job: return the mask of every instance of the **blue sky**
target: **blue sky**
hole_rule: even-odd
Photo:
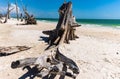
[[[74,16],[78,17],[76,18],[87,19],[120,19],[120,0],[65,0],[67,1],[72,1],[73,5],[73,12]],[[58,9],[63,2],[64,0],[22,0],[23,4],[26,6],[27,6],[27,10],[32,14],[33,14],[37,17],[46,18],[58,18]],[[7,5],[7,0],[0,0],[0,12],[5,12]],[[21,0],[18,0],[18,4],[20,9],[20,12],[22,12],[21,6],[21,2],[20,2]],[[13,5],[15,2],[15,0],[10,0],[10,1]]]

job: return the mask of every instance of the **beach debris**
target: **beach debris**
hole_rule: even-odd
[[[37,24],[37,23],[33,15],[30,16],[26,11],[25,15],[26,14],[25,20],[26,24]]]
[[[8,47],[0,47],[0,57],[5,56],[11,55],[16,53],[30,49],[32,47],[22,46],[10,46]]]
[[[37,22],[32,13],[32,15],[31,15],[28,13],[26,7],[23,6],[23,2],[22,4],[22,7],[25,15],[24,20],[25,18],[25,24],[28,24],[26,25],[31,24],[37,24]]]
[[[52,49],[45,50],[45,52],[38,57],[34,58],[35,57],[31,58],[27,58],[14,61],[11,64],[11,68],[15,69],[18,68],[23,67],[28,69],[28,70],[27,74],[29,71],[32,72],[32,70],[36,70],[37,71],[33,73],[32,76],[36,76],[44,78],[44,77],[48,77],[44,79],[50,79],[50,78],[53,74],[55,78],[56,75],[61,75],[59,76],[63,79],[66,76],[68,76],[74,79],[76,78],[76,77],[80,72],[78,67],[76,63],[71,59],[62,54],[62,53],[59,49],[59,48],[61,45],[62,44],[69,41],[70,39],[74,39],[78,37],[74,34],[75,27],[78,27],[79,25],[75,23],[74,24],[72,20],[71,22],[71,16],[73,19],[72,14],[72,9],[71,11],[72,2],[67,2],[69,3],[63,3],[63,4],[60,8],[59,10],[60,16],[58,24],[55,30],[49,31],[43,31],[43,33],[50,35],[49,39],[50,45],[54,43],[53,42],[57,44],[57,45],[51,48]],[[70,72],[67,71],[68,68]],[[33,67],[32,69],[30,68]]]
[[[50,46],[55,45],[59,45],[59,43],[68,43],[69,45],[69,40],[74,40],[79,37],[76,35],[75,36],[76,27],[82,26],[78,24],[77,23],[75,20],[75,18],[72,13],[72,2],[71,2],[66,3],[65,1],[59,9],[59,18],[58,23],[55,29],[53,30],[43,31],[44,34],[49,35],[49,44]]]
[[[53,74],[58,75],[64,76],[68,76],[73,78],[75,79],[76,75],[79,74],[79,69],[77,65],[76,64],[72,59],[68,58],[61,53],[60,52],[58,48],[56,50],[52,49],[54,50],[52,51],[48,54],[49,53],[45,54],[44,54],[37,58],[28,58],[19,60],[12,62],[11,67],[11,68],[15,69],[16,68],[30,66],[38,67],[37,68],[39,72],[40,73],[36,73],[37,76],[42,77]],[[62,69],[65,67],[73,72],[71,73],[72,72],[67,72],[67,69],[66,71]]]

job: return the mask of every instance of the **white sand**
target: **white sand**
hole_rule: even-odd
[[[79,39],[72,41],[70,41],[70,44],[65,44],[60,47],[60,51],[66,56],[72,59],[76,62],[80,69],[80,73],[77,77],[77,79],[120,79],[120,30],[118,29],[109,28],[101,27],[89,27],[83,26],[78,28],[76,33],[79,37]],[[54,29],[56,25],[56,23],[44,22],[40,22],[36,25],[16,25],[16,22],[12,20],[11,20],[6,24],[0,24],[0,46],[6,46],[25,45],[33,47],[29,50],[18,53],[10,56],[4,57],[0,57],[0,79],[18,79],[28,71],[26,70],[22,70],[22,68],[15,69],[11,69],[10,64],[11,66],[11,62],[16,60],[25,58],[30,57],[37,57],[42,53],[43,53],[45,48],[47,47],[47,43],[46,43],[43,41],[38,41],[40,40],[40,36],[45,36],[42,32],[43,30],[47,30]],[[67,77],[64,79],[72,79],[68,77]],[[37,77],[33,79],[39,79]],[[55,78],[58,79],[58,77]],[[28,79],[30,78],[25,78]]]

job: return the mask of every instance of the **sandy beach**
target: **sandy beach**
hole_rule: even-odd
[[[60,52],[61,50],[63,54],[69,58],[70,58],[76,62],[80,69],[80,73],[77,77],[77,79],[120,79],[120,29],[118,29],[107,27],[96,27],[92,26],[90,27],[86,25],[82,25],[82,26],[76,29],[76,33],[79,37],[79,39],[71,41],[70,40],[70,44],[65,44],[60,47]],[[12,55],[4,57],[0,57],[0,79],[30,79],[28,78],[30,77],[22,78],[23,76],[27,71],[26,69],[24,70],[22,70],[22,68],[15,69],[11,69],[10,64],[11,66],[11,62],[20,59],[22,59],[30,57],[39,57],[41,53],[44,53],[44,50],[48,45],[45,41],[40,38],[41,37],[45,37],[47,36],[43,34],[42,31],[47,30],[53,29],[56,27],[57,23],[53,22],[48,22],[38,21],[38,24],[36,25],[19,25],[20,23],[13,19],[11,20],[10,20],[5,24],[0,24],[0,45],[1,47],[14,46],[20,45],[20,46],[24,45],[32,47],[30,50],[25,51]],[[67,77],[64,78],[67,79],[71,79],[73,78]],[[58,76],[54,79],[58,79],[60,77]],[[37,77],[36,77],[33,79],[41,79]]]

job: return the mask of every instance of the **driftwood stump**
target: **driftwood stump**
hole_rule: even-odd
[[[53,30],[43,31],[43,33],[49,35],[49,43],[50,47],[52,45],[59,45],[59,43],[69,43],[69,40],[74,40],[79,37],[76,35],[75,34],[76,27],[81,26],[79,25],[75,22],[74,22],[73,18],[74,20],[74,16],[72,14],[72,2],[67,2],[69,3],[63,3],[63,4],[59,9],[59,18],[58,23],[55,29]]]

